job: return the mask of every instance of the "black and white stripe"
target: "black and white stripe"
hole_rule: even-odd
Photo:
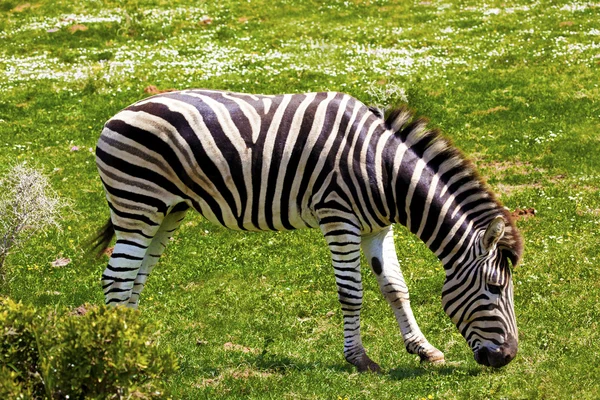
[[[447,275],[442,297],[445,310],[471,346],[479,363],[502,366],[515,356],[517,332],[512,301],[512,287],[508,259],[516,265],[521,255],[521,240],[508,214],[485,187],[469,165],[439,133],[428,129],[424,120],[415,118],[406,108],[397,109],[385,121],[380,113],[343,93],[316,93],[270,96],[203,90],[187,90],[150,97],[127,108],[107,122],[97,145],[97,163],[111,211],[111,220],[101,236],[106,242],[114,229],[118,239],[102,281],[107,304],[136,306],[147,278],[189,208],[193,208],[209,220],[232,229],[254,231],[320,228],[329,246],[343,315],[346,359],[361,370],[378,370],[379,366],[368,358],[362,345],[360,331],[360,312],[362,305],[361,246],[398,321],[407,350],[433,362],[443,361],[443,354],[428,343],[417,324],[411,311],[408,290],[397,262],[391,224],[402,223],[419,236],[442,261]]]

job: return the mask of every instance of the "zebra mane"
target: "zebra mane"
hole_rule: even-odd
[[[504,236],[500,240],[497,245],[505,257],[509,258],[513,266],[517,266],[522,256],[523,244],[521,236],[516,227],[515,221],[508,209],[501,204],[482,177],[478,174],[472,161],[467,158],[454,144],[437,129],[431,129],[427,128],[428,120],[423,117],[415,117],[414,112],[406,106],[401,106],[389,111],[384,119],[385,128],[391,131],[412,150],[426,161],[428,165],[436,171],[441,168],[457,171],[453,175],[470,179],[469,186],[479,189],[498,212],[504,219],[506,223]],[[492,215],[487,222],[491,222]]]

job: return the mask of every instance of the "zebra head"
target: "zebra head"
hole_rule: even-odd
[[[513,250],[514,246],[506,245],[506,240],[510,238],[513,227],[506,224],[503,216],[497,216],[487,226],[476,231],[468,247],[465,251],[463,259],[454,265],[446,265],[446,279],[443,287],[442,298],[443,308],[473,350],[475,360],[480,364],[495,367],[501,367],[509,363],[516,356],[518,344],[517,339],[518,335],[513,304],[513,287],[509,259],[516,266],[521,251]]]

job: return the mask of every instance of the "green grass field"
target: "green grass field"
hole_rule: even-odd
[[[173,398],[368,399],[566,399],[597,399],[600,395],[600,190],[600,4],[582,1],[489,1],[484,7],[478,1],[323,1],[291,0],[205,1],[192,6],[178,0],[100,1],[2,0],[0,12],[0,174],[19,161],[44,170],[60,194],[73,202],[62,222],[64,230],[36,238],[6,259],[10,281],[0,292],[24,303],[52,307],[104,302],[99,280],[107,260],[87,257],[85,242],[109,217],[92,151],[105,121],[122,108],[150,94],[143,90],[152,84],[160,89],[200,87],[268,94],[327,90],[348,92],[368,104],[389,105],[405,101],[439,128],[471,158],[494,191],[509,209],[536,209],[535,216],[517,221],[525,239],[524,262],[514,270],[515,306],[519,328],[520,351],[513,362],[499,371],[477,365],[467,344],[441,309],[442,268],[435,256],[403,227],[396,227],[397,250],[411,293],[414,313],[429,341],[447,355],[444,367],[420,365],[417,357],[406,353],[392,314],[369,271],[365,273],[364,342],[371,357],[385,369],[382,375],[358,374],[343,360],[342,320],[327,249],[319,231],[244,234],[217,227],[190,213],[152,276],[141,300],[142,318],[157,325],[160,345],[171,348],[179,355],[180,370],[167,384]],[[59,256],[73,260],[59,269],[49,264]]]

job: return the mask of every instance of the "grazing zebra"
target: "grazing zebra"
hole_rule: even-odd
[[[107,304],[136,307],[146,279],[190,207],[212,222],[233,229],[245,231],[273,231],[320,227],[329,248],[343,315],[345,359],[362,371],[379,371],[379,366],[368,357],[361,342],[360,321],[363,294],[360,264],[361,247],[398,322],[407,352],[418,354],[423,361],[444,362],[444,354],[430,344],[417,325],[410,306],[408,289],[397,260],[391,224],[404,224],[438,256],[447,272],[442,294],[443,308],[472,348],[477,363],[499,367],[508,363],[517,352],[517,329],[513,307],[513,290],[509,261],[516,266],[522,253],[522,241],[509,215],[480,180],[471,165],[437,131],[428,129],[424,120],[415,118],[407,108],[399,108],[384,120],[382,113],[343,93],[315,93],[269,96],[205,90],[187,90],[153,96],[124,109],[106,123],[96,149],[97,163],[112,216],[98,238],[98,246],[106,246],[116,232],[117,241],[102,279]]]

